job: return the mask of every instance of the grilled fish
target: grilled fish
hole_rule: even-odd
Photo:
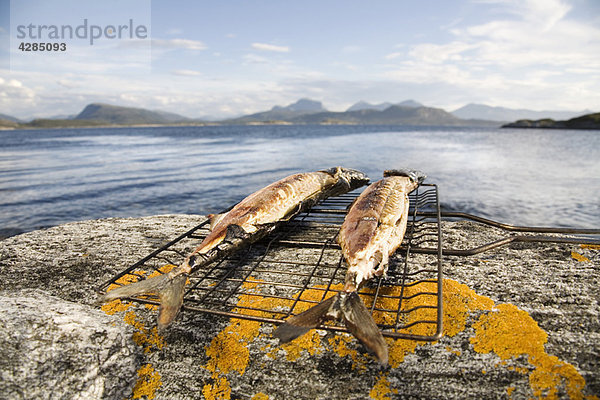
[[[421,172],[407,170],[386,170],[383,179],[368,186],[351,206],[340,229],[338,240],[348,266],[343,290],[334,296],[299,314],[288,318],[284,324],[277,328],[274,334],[283,343],[290,341],[331,319],[343,320],[348,330],[364,344],[377,358],[380,363],[387,364],[388,358],[387,345],[372,316],[357,294],[359,288],[369,279],[386,273],[389,256],[393,254],[401,244],[406,230],[409,206],[408,194],[415,189],[425,177]]]
[[[315,172],[294,174],[271,184],[247,197],[224,214],[211,215],[211,231],[196,249],[188,255],[180,265],[167,273],[112,290],[105,294],[101,300],[103,302],[136,295],[153,293],[158,294],[160,303],[158,321],[159,330],[165,327],[174,320],[183,302],[184,288],[188,275],[194,270],[223,257],[269,234],[281,223],[290,219],[295,215],[308,209],[325,198],[342,194],[369,183],[368,177],[360,171],[338,167]]]

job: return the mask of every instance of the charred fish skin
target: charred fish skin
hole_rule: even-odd
[[[294,174],[273,183],[248,196],[226,213],[211,216],[211,231],[197,248],[189,254],[178,267],[165,274],[118,288],[107,292],[100,301],[105,302],[115,299],[150,293],[157,293],[160,301],[158,321],[158,329],[163,329],[173,321],[182,305],[188,275],[196,269],[228,255],[269,234],[281,223],[290,219],[295,215],[308,209],[321,200],[353,190],[368,183],[368,176],[357,170],[339,167],[335,167],[330,169],[307,173]]]
[[[342,253],[348,265],[343,291],[302,313],[290,318],[274,332],[274,336],[278,337],[283,344],[332,319],[343,320],[349,331],[362,342],[369,351],[373,353],[381,364],[387,364],[388,358],[387,344],[368,310],[357,294],[358,289],[368,280],[385,273],[389,257],[401,245],[406,229],[409,205],[408,194],[419,186],[425,177],[423,173],[413,170],[385,170],[383,179],[372,184],[366,188],[353,204],[347,214],[338,235],[338,242],[342,249]]]

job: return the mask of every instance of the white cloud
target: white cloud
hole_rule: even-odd
[[[175,49],[198,50],[204,50],[208,48],[203,42],[195,40],[183,39],[178,38],[176,39],[152,39],[152,44],[153,48]]]
[[[203,74],[200,71],[183,69],[178,69],[180,70],[173,70],[172,73],[176,75],[183,76],[199,76]]]
[[[387,60],[390,60],[398,58],[404,55],[404,53],[402,52],[394,52],[390,53],[383,57]]]
[[[244,63],[247,64],[269,64],[269,60],[265,57],[260,56],[256,54],[251,53],[243,56]]]
[[[170,28],[165,32],[166,34],[172,36],[177,35],[179,36],[184,34],[183,30],[179,28]]]
[[[466,98],[486,97],[504,105],[521,101],[521,107],[536,108],[573,108],[574,104],[600,104],[600,94],[595,94],[593,90],[600,91],[598,75],[584,74],[592,70],[600,71],[600,28],[571,19],[568,12],[571,8],[567,2],[559,0],[480,0],[479,3],[496,5],[492,12],[496,19],[482,23],[463,26],[454,23],[448,31],[451,39],[445,42],[412,44],[406,53],[394,52],[383,57],[390,62],[382,76],[400,82],[441,83],[451,85]]]
[[[263,51],[276,52],[281,52],[285,53],[290,52],[290,48],[287,46],[282,46],[256,42],[251,44],[251,47],[257,50]]]

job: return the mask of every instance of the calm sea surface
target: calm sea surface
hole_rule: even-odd
[[[385,126],[226,126],[222,127],[179,127],[0,131],[0,236],[13,234],[72,221],[105,217],[138,216],[172,213],[207,213],[221,210],[273,181],[295,172],[316,170],[338,165],[360,169],[377,181],[384,169],[406,166],[426,171],[429,183],[438,183],[442,205],[445,209],[465,211],[504,222],[525,225],[600,228],[600,132],[588,131],[401,127]]]

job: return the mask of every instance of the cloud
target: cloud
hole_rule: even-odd
[[[202,75],[202,73],[198,71],[194,70],[181,69],[177,70],[173,70],[172,72],[174,75],[185,76],[198,76]]]
[[[429,42],[414,43],[405,53],[395,52],[387,54],[384,59],[388,61],[381,76],[402,83],[418,82],[422,84],[446,84],[454,87],[455,93],[473,100],[483,97],[483,102],[495,101],[501,105],[534,108],[579,108],[574,104],[599,104],[600,95],[594,93],[599,84],[598,79],[585,72],[593,69],[600,70],[600,28],[569,17],[570,4],[560,0],[480,0],[476,3],[496,6],[487,10],[493,18],[483,23],[467,24],[463,21],[448,27],[449,40],[435,43]]]
[[[171,28],[165,31],[166,34],[172,36],[177,35],[181,35],[184,33],[182,29],[178,28]]]
[[[383,57],[387,60],[390,60],[398,58],[404,55],[404,53],[402,52],[394,52],[390,53]]]
[[[290,52],[290,48],[287,46],[282,46],[256,42],[251,44],[251,48],[262,51],[277,52],[287,53]]]
[[[183,39],[176,38],[178,39],[152,39],[152,44],[153,48],[174,49],[199,50],[204,50],[208,48],[203,42],[195,40]]]

